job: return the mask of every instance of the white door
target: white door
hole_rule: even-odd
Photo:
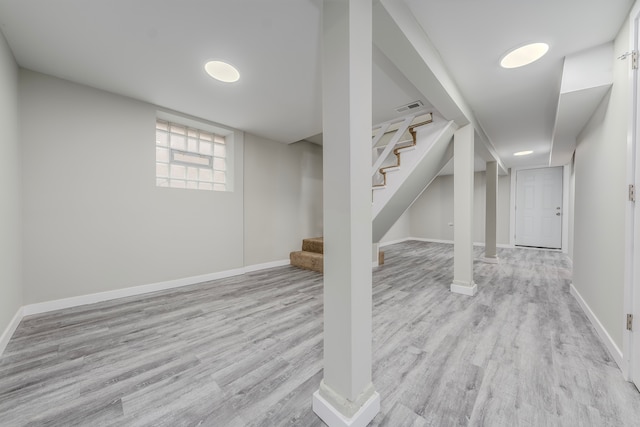
[[[516,172],[516,226],[515,245],[522,246],[539,247],[560,249],[562,242],[562,189],[563,171],[561,167],[520,170]]]

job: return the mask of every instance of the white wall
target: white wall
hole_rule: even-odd
[[[2,34],[0,33],[0,164],[0,336],[23,303],[21,239],[22,228],[21,213],[21,183],[18,118],[18,68],[11,52]]]
[[[578,138],[575,156],[575,176],[573,254],[573,284],[618,347],[622,349],[623,325],[623,307],[626,189],[626,147],[631,88],[629,81],[629,61],[619,61],[612,57],[614,81],[610,94],[606,96]],[[614,56],[619,56],[630,49],[628,45],[629,33],[626,23],[615,41]]]
[[[568,217],[568,248],[567,253],[569,257],[573,260],[574,243],[574,227],[575,205],[575,173],[574,160],[573,157],[571,163],[568,165],[569,169],[569,197],[568,204],[569,208]]]
[[[453,175],[443,175],[436,178],[425,190],[418,198],[410,208],[411,232],[413,237],[453,241],[453,227],[447,224],[453,223]]]
[[[400,217],[396,222],[383,237],[380,241],[381,244],[394,242],[402,240],[411,237],[411,230],[410,209],[407,209]]]
[[[235,192],[216,192],[159,188],[155,187],[155,106],[29,71],[20,71],[20,125],[23,163],[24,233],[24,272],[25,304],[34,303],[217,272],[242,267],[243,261],[243,138],[235,140]]]
[[[453,227],[448,225],[453,222],[454,205],[453,196],[453,175],[444,175],[436,178],[410,208],[411,236],[420,238],[453,241]],[[509,244],[510,192],[510,176],[499,176],[498,183],[497,232],[497,244]],[[476,172],[474,176],[474,242],[484,243],[485,218],[486,180],[484,172]]]
[[[322,147],[308,142],[301,142],[289,145],[269,140],[250,134],[245,134],[245,185],[244,190],[245,202],[245,231],[244,240],[245,252],[244,261],[246,266],[287,259],[291,251],[301,250],[302,238],[322,236]]]

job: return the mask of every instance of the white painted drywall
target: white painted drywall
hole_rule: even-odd
[[[453,223],[453,175],[442,175],[435,179],[410,208],[410,229],[412,237],[449,241],[453,241],[453,227],[448,224]],[[497,244],[509,244],[510,177],[510,175],[498,177],[497,233]],[[474,242],[483,243],[484,239],[485,218],[486,180],[484,172],[476,172],[474,178]]]
[[[631,90],[629,79],[629,61],[621,61],[613,59],[628,50],[629,32],[625,23],[615,42],[614,56],[611,60],[613,64],[614,83],[610,93],[606,96],[579,136],[575,156],[575,175],[573,255],[573,284],[618,347],[622,349],[625,242],[626,176],[627,161],[626,157],[627,135]]]
[[[413,237],[422,238],[453,241],[453,228],[447,224],[453,224],[453,175],[443,175],[436,178],[425,190],[414,203],[410,209],[411,233]]]
[[[245,265],[252,265],[288,259],[290,251],[301,250],[302,238],[322,236],[323,217],[322,206],[322,147],[308,142],[301,142],[289,145],[269,140],[247,133],[245,137],[245,177],[244,181],[245,231],[244,239],[245,253],[244,257]]]
[[[574,226],[575,204],[575,171],[574,160],[573,157],[571,162],[568,166],[569,170],[569,192],[568,209],[569,207],[568,216],[568,244],[567,253],[569,257],[573,260],[574,245]]]
[[[412,237],[411,232],[410,209],[407,209],[400,217],[396,222],[383,237],[380,241],[381,244],[403,240]]]
[[[24,271],[25,303],[29,304],[200,275],[243,267],[243,137],[240,131],[235,139],[235,192],[216,192],[159,188],[155,186],[155,106],[33,72],[20,70],[20,125],[23,165],[24,233]]]
[[[5,331],[11,320],[23,304],[21,238],[22,231],[21,210],[21,183],[18,117],[18,68],[11,52],[1,32],[0,34],[0,171],[0,335]]]
[[[607,86],[611,85],[612,73],[612,64],[611,57],[613,54],[613,43],[610,42],[567,56],[564,60],[562,79],[560,90],[561,94],[603,86]]]

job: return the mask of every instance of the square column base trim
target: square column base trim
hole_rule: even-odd
[[[474,296],[477,292],[477,286],[474,282],[468,283],[464,282],[454,281],[450,288],[451,292],[470,296]]]
[[[330,404],[330,403],[321,396],[318,390],[313,395],[313,411],[330,427],[365,427],[373,420],[380,410],[380,397],[379,393],[375,392],[373,394],[351,418],[347,418]]]
[[[494,264],[498,264],[499,262],[499,258],[497,257],[484,257],[480,259],[486,263]]]

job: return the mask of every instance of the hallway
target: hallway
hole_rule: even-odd
[[[0,360],[0,425],[127,425],[284,426],[322,426],[311,408],[311,397],[322,377],[322,275],[286,266],[208,283],[29,317],[22,322]],[[570,264],[562,253],[520,249],[499,249],[500,264],[475,263],[476,297],[467,297],[451,293],[453,247],[449,245],[410,241],[385,247],[385,265],[374,270],[373,382],[382,399],[381,411],[373,422],[373,426],[591,426],[634,426],[640,419],[640,393],[623,377],[569,291]],[[476,248],[476,259],[482,255],[481,248]]]

